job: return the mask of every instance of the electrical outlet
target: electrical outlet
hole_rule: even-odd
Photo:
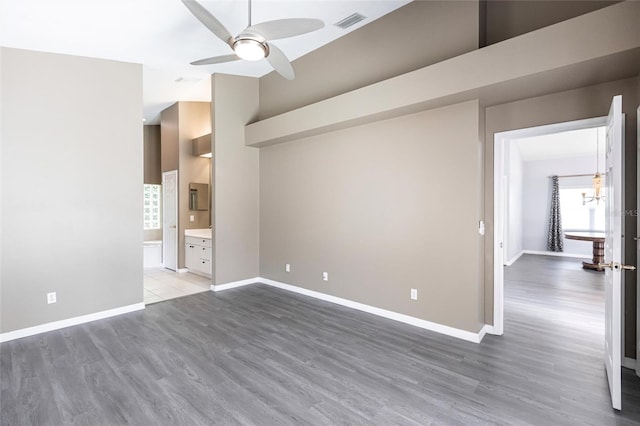
[[[289,273],[290,271],[291,273],[291,269],[290,264],[286,263],[288,264],[285,264],[285,272]]]
[[[47,303],[49,304],[56,303],[57,299],[56,292],[50,292],[52,293],[47,293]]]
[[[195,216],[193,215],[191,215],[189,216],[190,222],[194,222],[195,220]]]
[[[329,278],[328,273],[329,272],[323,272],[323,273],[322,277],[323,281],[328,281]]]
[[[410,296],[411,300],[417,300],[418,298],[418,294],[417,289],[411,289]]]

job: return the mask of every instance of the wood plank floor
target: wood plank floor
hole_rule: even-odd
[[[627,369],[623,375],[623,413],[611,410],[602,359],[603,303],[601,275],[581,270],[577,260],[526,255],[506,270],[505,336],[486,336],[481,345],[466,342],[263,285],[248,286],[219,293],[202,293],[148,306],[147,310],[0,344],[1,425],[206,425],[210,424],[303,425],[353,424],[358,425],[474,425],[478,424],[539,425],[640,425],[640,379]]]

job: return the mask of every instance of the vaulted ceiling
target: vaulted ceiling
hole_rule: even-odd
[[[266,61],[250,62],[244,61],[198,67],[189,65],[192,60],[231,53],[229,47],[214,36],[178,0],[4,0],[0,4],[0,45],[9,47],[138,63],[143,64],[144,88],[143,98],[144,106],[143,116],[149,122],[156,120],[160,111],[175,101],[210,101],[210,75],[215,72],[258,77],[273,71]],[[252,23],[285,18],[316,18],[324,21],[326,27],[315,32],[275,42],[292,61],[408,3],[410,0],[252,0]],[[240,0],[201,0],[202,4],[235,35],[248,25],[248,2]],[[368,18],[344,31],[333,24],[356,12]]]

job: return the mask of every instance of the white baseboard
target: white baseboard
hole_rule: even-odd
[[[635,370],[636,370],[637,359],[632,359],[632,358],[624,357],[623,359],[622,366],[628,369]]]
[[[524,253],[524,251],[521,251],[511,259],[506,262],[505,265],[506,266],[510,266],[521,257]]]
[[[464,340],[475,343],[479,343],[486,332],[486,325],[477,333],[467,331],[424,320],[406,315],[341,298],[283,283],[259,277],[257,280],[261,283],[289,291],[304,295],[362,311],[404,323]]]
[[[185,268],[179,268],[175,271],[178,273],[184,273],[189,272],[189,269]]]
[[[0,334],[0,342],[4,342],[64,328],[94,321],[132,312],[145,309],[145,303],[139,303],[130,305],[71,318],[39,325]]]
[[[496,334],[493,326],[484,325],[478,333],[474,333],[439,324],[360,303],[314,291],[260,277],[211,286],[211,291],[221,291],[257,283],[261,283],[282,289],[366,312],[415,326],[476,343],[480,343],[486,334]],[[39,325],[0,334],[0,342],[5,342],[46,332],[60,329],[145,309],[144,303],[139,303],[122,307]],[[623,361],[623,367],[634,370],[636,369],[636,359],[625,357]]]
[[[256,278],[242,280],[223,284],[213,285],[210,286],[210,290],[216,292],[230,289],[248,285],[252,284],[259,283],[260,278],[256,277]]]
[[[538,251],[532,250],[523,250],[523,254],[543,255],[548,256],[566,257],[586,259],[592,259],[592,255],[575,254],[560,252]]]
[[[414,326],[475,343],[480,343],[486,333],[492,333],[494,327],[485,325],[476,333],[451,327],[368,305],[284,283],[260,277],[211,286],[210,290],[216,292],[253,284],[261,283],[278,288],[365,312]],[[131,312],[145,309],[144,302],[131,305],[45,324],[0,334],[0,343],[20,338],[107,318]]]

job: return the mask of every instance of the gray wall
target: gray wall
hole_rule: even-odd
[[[160,125],[145,125],[143,128],[144,146],[143,150],[144,154],[144,184],[162,184],[161,167],[161,148]]]
[[[325,99],[441,61],[478,48],[478,1],[414,1],[367,25],[340,38],[326,46],[311,52],[293,62],[296,79],[289,82],[273,72],[260,79],[260,120],[268,117]]]
[[[179,104],[175,103],[161,112],[160,116],[161,124],[161,173],[174,170],[178,170],[179,166]]]
[[[636,210],[637,176],[636,109],[638,105],[638,87],[640,79],[636,77],[518,101],[486,108],[485,163],[485,220],[487,224],[487,235],[493,235],[494,230],[493,223],[493,138],[495,133],[505,131],[556,123],[604,116],[608,114],[612,97],[619,94],[623,95],[623,110],[626,114],[624,165],[626,169],[625,183],[626,210]],[[625,280],[630,284],[625,287],[625,346],[626,356],[635,357],[636,337],[636,271],[625,271]],[[493,238],[485,238],[485,321],[489,324],[493,323],[493,277]],[[625,259],[631,261],[636,260],[636,243],[628,237],[625,241]],[[636,236],[636,215],[626,215],[624,219],[626,235]]]
[[[212,79],[212,142],[214,153],[214,212],[213,235],[215,240],[214,281],[217,285],[257,277],[259,273],[259,150],[255,148],[246,147],[244,143],[244,128],[247,123],[256,120],[258,112],[258,79],[220,74],[213,74]]]
[[[261,149],[260,154],[260,276],[473,332],[481,328],[483,299],[480,269],[481,260],[480,239],[477,229],[480,213],[481,185],[480,181],[479,108],[476,100]],[[410,301],[410,288],[418,289],[419,301]],[[285,263],[291,263],[292,273],[284,272]],[[323,271],[329,272],[329,282],[322,281]]]
[[[211,212],[207,210],[189,210],[189,183],[210,183],[210,159],[192,155],[192,140],[196,138],[211,132],[211,104],[207,102],[179,102],[179,141],[178,196],[178,225],[179,251],[178,264],[179,268],[185,268],[185,249],[184,230],[189,229],[197,229],[208,228],[211,223]],[[190,216],[194,216],[194,221],[190,221]]]
[[[142,216],[143,151],[142,106],[142,70],[140,65],[103,60],[2,48],[1,75],[1,176],[2,236],[0,330],[5,332],[143,302],[142,270],[143,221]],[[46,305],[47,292],[57,292],[57,304]]]

